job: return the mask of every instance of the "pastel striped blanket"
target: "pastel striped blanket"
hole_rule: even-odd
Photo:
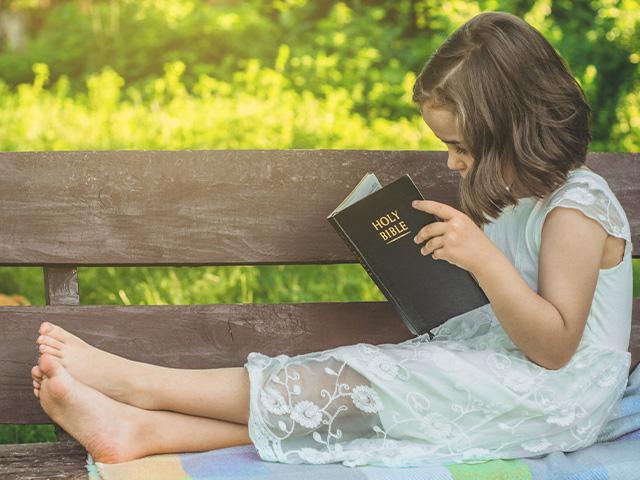
[[[483,463],[465,464],[450,464],[439,466],[400,468],[365,466],[347,467],[339,463],[318,465],[301,464],[293,465],[262,461],[253,445],[246,445],[197,453],[163,454],[150,456],[137,460],[115,464],[105,464],[93,461],[91,454],[87,456],[87,468],[90,480],[132,480],[142,479],[165,480],[202,480],[231,478],[241,480],[288,479],[323,480],[335,478],[350,480],[532,480],[546,479],[561,480],[640,480],[640,368],[636,367],[631,374],[623,397],[617,404],[594,444],[586,448],[572,452],[554,452],[541,457],[500,460],[491,460]]]

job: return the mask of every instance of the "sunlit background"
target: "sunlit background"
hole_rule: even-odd
[[[593,110],[593,151],[640,151],[640,2],[631,0],[496,1],[372,0],[341,2],[331,0],[165,1],[136,0],[0,1],[0,151],[147,149],[289,149],[293,148],[446,149],[425,126],[410,99],[411,86],[423,63],[452,30],[483,10],[500,10],[516,14],[540,30],[564,57],[586,93]],[[256,303],[385,300],[359,264],[319,266],[296,266],[164,268],[79,267],[81,304],[149,304]],[[0,267],[0,304],[45,305],[42,268]],[[0,444],[54,440],[53,426],[0,426]],[[640,260],[634,260],[634,297],[640,296]]]

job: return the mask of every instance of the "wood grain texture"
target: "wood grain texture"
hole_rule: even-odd
[[[51,480],[55,479],[74,480],[87,479],[86,460],[87,453],[81,445],[75,442],[52,442],[50,443],[37,443],[0,445],[0,479],[5,480]]]
[[[61,326],[96,347],[134,360],[177,368],[213,368],[243,365],[249,352],[256,351],[271,355],[284,354],[293,355],[358,343],[398,343],[412,337],[389,302],[334,302],[328,303],[274,304],[155,305],[137,306],[93,306],[0,307],[0,423],[51,423],[32,391],[30,368],[37,363],[38,355],[35,341],[40,323],[45,319]]]
[[[115,151],[0,152],[0,265],[201,265],[319,263],[353,263],[357,260],[327,222],[326,217],[349,192],[367,171],[374,171],[383,185],[408,172],[425,197],[459,207],[456,194],[460,176],[446,167],[447,152],[441,151],[316,150],[224,150],[134,151]],[[587,165],[606,179],[627,212],[632,228],[635,257],[640,255],[640,153],[590,153]]]
[[[43,268],[45,295],[45,300],[47,305],[79,305],[80,301],[79,296],[77,269],[72,267],[51,267],[45,266]],[[71,436],[58,425],[55,425],[55,433],[58,441],[75,441]]]
[[[159,151],[0,152],[0,265],[44,266],[47,307],[0,307],[0,423],[51,423],[32,393],[30,370],[39,357],[35,342],[40,321],[51,320],[100,348],[131,359],[178,368],[211,368],[243,365],[249,352],[293,355],[357,343],[397,343],[412,337],[388,302],[361,302],[271,305],[80,306],[76,266],[92,265],[239,265],[305,263],[353,263],[358,262],[324,219],[367,171],[374,171],[383,185],[408,172],[426,197],[459,208],[456,192],[459,176],[446,168],[446,152],[422,151],[313,150]],[[86,478],[85,451],[76,441],[55,443],[0,446],[0,479]],[[640,153],[590,153],[587,165],[605,178],[625,209],[631,226],[635,257],[640,257]],[[635,300],[630,349],[633,369],[640,361],[640,300]]]
[[[280,354],[293,355],[359,343],[398,343],[413,337],[388,302],[334,302],[330,303],[276,304],[248,304],[145,306],[94,306],[0,307],[0,385],[0,423],[51,423],[32,392],[30,370],[37,360],[35,341],[40,321],[46,319],[63,327],[98,348],[135,360],[175,368],[213,368],[244,365],[248,353],[256,351],[273,356]],[[634,302],[634,337],[632,343],[633,366],[640,360],[640,298]]]
[[[80,301],[79,296],[79,290],[77,274],[77,269],[73,267],[60,267],[44,266],[43,269],[45,296],[45,301],[47,305],[79,305]]]

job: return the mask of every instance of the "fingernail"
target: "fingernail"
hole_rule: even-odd
[[[415,201],[412,201],[412,205],[413,207],[417,206],[417,201],[413,200]]]
[[[414,243],[418,243],[417,238],[417,237],[416,235],[413,239]]]

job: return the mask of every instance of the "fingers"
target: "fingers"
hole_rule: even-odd
[[[444,246],[444,241],[442,236],[438,236],[430,239],[421,249],[421,255],[425,256]]]
[[[418,244],[432,237],[442,235],[447,231],[447,226],[445,222],[436,222],[423,226],[418,232],[414,238],[414,243]]]
[[[414,200],[412,203],[412,207],[425,212],[430,213],[438,217],[443,220],[447,220],[451,218],[458,213],[458,210],[446,204],[434,201],[428,200]]]

